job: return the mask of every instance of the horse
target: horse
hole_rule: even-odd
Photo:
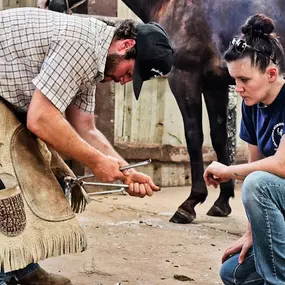
[[[178,0],[122,0],[144,23],[154,21],[162,25],[167,32],[174,50],[174,58],[173,67],[168,77],[170,88],[176,100],[183,118],[187,148],[189,153],[192,178],[192,187],[190,195],[180,206],[170,221],[177,223],[190,223],[196,218],[195,206],[199,203],[203,203],[207,196],[207,189],[203,179],[203,171],[204,173],[202,154],[203,135],[202,126],[202,94],[204,98],[210,123],[210,134],[212,145],[216,153],[218,161],[229,166],[230,160],[227,145],[227,119],[228,91],[229,85],[234,84],[227,71],[225,63],[221,57],[228,47],[232,38],[240,33],[240,28],[245,22],[248,17],[254,14],[262,13],[272,18],[276,23],[277,33],[281,36],[283,47],[285,38],[285,22],[283,13],[285,9],[285,2],[281,0]],[[220,184],[220,194],[207,214],[211,216],[228,216],[231,211],[229,199],[234,196],[234,180]]]
[[[203,179],[204,165],[202,154],[203,137],[202,122],[202,96],[204,97],[209,119],[211,141],[219,162],[230,165],[230,154],[228,150],[227,120],[228,102],[228,87],[234,83],[230,77],[222,57],[230,41],[234,36],[239,34],[240,27],[249,16],[258,13],[263,13],[275,20],[277,27],[276,32],[280,34],[283,46],[285,37],[285,20],[282,13],[285,9],[285,2],[280,0],[161,0],[121,0],[145,23],[152,21],[159,23],[167,32],[174,51],[174,58],[173,67],[168,76],[169,86],[175,98],[183,118],[185,136],[189,155],[192,181],[190,195],[178,208],[169,221],[175,223],[190,223],[196,218],[195,205],[204,202],[208,194],[207,188]],[[229,202],[230,198],[234,196],[234,180],[221,184],[219,196],[207,213],[207,215],[225,217],[231,213],[231,208]],[[50,0],[55,5],[64,6],[67,11],[66,0]]]

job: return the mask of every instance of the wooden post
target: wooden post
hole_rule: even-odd
[[[23,3],[19,6],[22,7],[37,7],[37,1],[35,0],[27,0],[23,1]]]

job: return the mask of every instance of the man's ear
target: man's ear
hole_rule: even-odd
[[[274,82],[277,79],[278,75],[278,69],[277,71],[276,67],[269,67],[267,71],[268,79],[270,83]]]
[[[133,39],[124,39],[126,40],[121,40],[118,45],[117,48],[119,52],[123,51],[127,51],[131,49],[136,43],[137,42]]]

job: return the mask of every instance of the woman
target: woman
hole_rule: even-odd
[[[242,117],[240,137],[248,143],[249,159],[248,163],[244,164],[228,166],[215,162],[211,163],[205,171],[204,178],[207,184],[215,187],[222,182],[225,182],[232,178],[244,180],[242,188],[242,199],[248,219],[248,227],[246,233],[228,249],[225,252],[222,258],[223,263],[220,274],[224,284],[285,284],[285,162],[285,139],[284,135],[285,111],[285,89],[283,75],[285,70],[284,61],[284,53],[280,43],[273,33],[274,25],[271,19],[263,15],[255,15],[250,17],[242,28],[242,37],[233,39],[229,48],[224,55],[230,75],[235,79],[237,91],[243,99],[242,108]]]

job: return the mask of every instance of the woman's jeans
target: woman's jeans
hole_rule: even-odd
[[[30,264],[26,267],[22,269],[5,273],[4,272],[0,272],[0,285],[5,285],[9,284],[10,280],[13,278],[17,280],[20,280],[29,275],[37,269],[39,268],[39,265],[37,263],[33,263],[31,264]]]
[[[285,215],[285,179],[279,177],[269,173],[261,171],[256,171],[247,176],[242,187],[242,199],[248,219],[251,222],[253,242],[253,250],[249,251],[243,264],[238,265],[238,254],[231,257],[223,264],[220,273],[223,282],[228,285],[233,284],[256,284],[285,285],[285,223],[284,219]]]
[[[259,285],[263,285],[264,281],[262,277],[257,273],[255,266],[253,250],[252,247],[241,265],[238,262],[239,254],[235,254],[225,261],[222,266],[220,272],[220,276],[222,280],[225,285],[231,285],[233,284],[238,285],[242,284]]]

